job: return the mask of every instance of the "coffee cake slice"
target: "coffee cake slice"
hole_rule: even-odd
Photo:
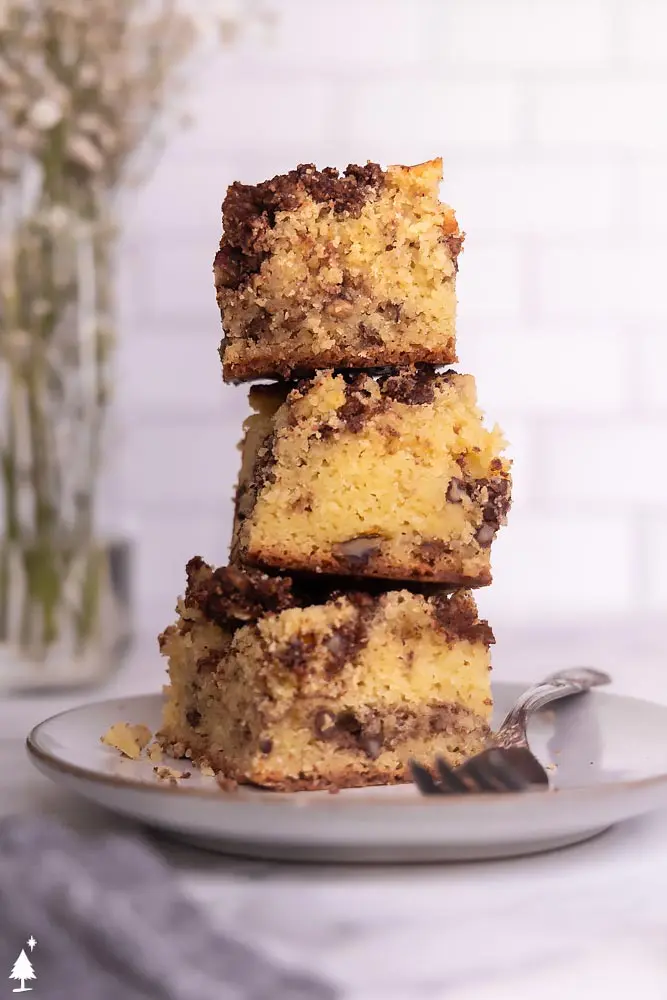
[[[350,165],[342,175],[334,168],[317,169],[312,163],[254,186],[236,182],[229,187],[222,210],[224,232],[214,264],[215,284],[225,337],[220,348],[225,381],[241,381],[258,377],[292,377],[324,368],[405,365],[421,362],[448,364],[456,361],[455,328],[457,260],[463,241],[453,210],[438,200],[443,161],[437,159],[415,166]]]
[[[490,550],[498,528],[505,521],[510,502],[510,462],[501,455],[505,443],[498,428],[485,429],[472,376],[421,368],[373,379],[366,373],[349,378],[326,371],[292,389],[279,385],[252,387],[249,400],[257,412],[247,421],[236,509],[231,561],[264,567],[413,581],[432,581],[452,586],[482,586],[491,582]]]
[[[454,765],[483,748],[488,738],[491,707],[489,647],[494,638],[488,625],[479,618],[470,592],[424,594],[401,590],[341,593],[233,567],[212,568],[198,558],[187,564],[187,592],[178,605],[178,620],[160,636],[160,651],[169,659],[169,681],[160,740],[167,751],[210,766],[226,779],[282,790],[337,788],[409,781],[408,760],[413,757],[427,764],[439,753]]]

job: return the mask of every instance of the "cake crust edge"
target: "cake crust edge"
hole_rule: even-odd
[[[223,336],[219,349],[223,370],[223,380],[229,384],[238,384],[255,379],[272,378],[286,381],[311,377],[323,370],[351,369],[370,370],[387,367],[402,368],[423,364],[438,367],[458,363],[455,337],[451,334],[444,349],[435,351],[422,348],[412,351],[402,351],[385,345],[372,352],[332,349],[326,352],[313,352],[308,361],[304,361],[301,350],[290,352],[287,345],[281,345],[281,358],[266,362],[267,351],[256,357],[248,356],[246,349],[238,352],[243,356],[231,361],[227,353],[229,344],[242,344],[239,340],[228,340]]]
[[[451,569],[451,561],[460,564],[460,559],[446,555],[429,562],[417,557],[409,571],[404,564],[398,565],[393,561],[378,554],[354,560],[325,555],[306,558],[296,555],[292,557],[283,548],[262,546],[261,552],[237,541],[232,553],[235,559],[249,566],[296,573],[364,578],[412,583],[433,583],[456,589],[481,588],[490,585],[493,579],[489,555],[483,562],[479,559],[480,569],[474,573],[461,573]]]

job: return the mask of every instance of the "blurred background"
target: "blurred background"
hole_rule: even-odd
[[[246,389],[223,387],[216,352],[221,333],[210,268],[220,235],[220,204],[232,180],[256,182],[305,162],[344,167],[348,162],[415,163],[441,154],[444,160],[443,198],[453,205],[467,235],[458,284],[460,370],[474,372],[487,417],[504,427],[515,463],[515,500],[509,523],[495,543],[495,583],[479,600],[494,623],[549,624],[660,615],[667,599],[667,475],[664,456],[667,427],[665,249],[667,230],[667,62],[664,49],[667,8],[662,0],[341,0],[334,5],[301,0],[231,5],[191,1],[190,10],[222,12],[227,22],[218,38],[206,29],[181,65],[183,88],[177,96],[191,119],[188,128],[174,128],[141,186],[117,186],[117,331],[114,360],[113,440],[102,470],[98,517],[105,533],[134,540],[133,599],[141,632],[153,634],[169,622],[190,555],[225,561],[230,533],[237,443],[246,411]]]

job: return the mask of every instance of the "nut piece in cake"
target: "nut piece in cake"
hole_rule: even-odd
[[[322,368],[406,365],[421,362],[446,365],[455,361],[456,262],[463,240],[453,210],[438,200],[443,161],[437,159],[415,166],[350,165],[341,176],[335,168],[316,169],[311,163],[257,185],[231,184],[223,204],[223,236],[214,264],[215,285],[225,334],[221,348],[225,381],[306,374]]]
[[[253,602],[249,592],[254,585],[264,589],[267,579],[255,571],[232,571],[242,590],[241,601],[253,607],[256,618],[241,621],[230,600],[219,601],[221,591],[231,598],[229,567],[213,570],[199,559],[188,564],[188,584],[177,622],[160,637],[161,651],[168,658],[170,680],[160,737],[167,752],[174,745],[194,761],[205,760],[229,780],[285,790],[347,787],[408,781],[409,758],[430,762],[439,753],[455,764],[483,748],[488,737],[491,707],[489,646],[494,640],[489,626],[479,619],[471,592],[421,594],[400,589],[334,593],[311,588],[310,596],[283,578],[283,610],[267,610],[263,596]]]
[[[425,367],[375,379],[363,374],[350,379],[326,371],[290,390],[278,385],[252,387],[249,400],[257,413],[248,419],[237,498],[232,561],[281,569],[416,581],[432,581],[455,586],[482,586],[491,582],[490,546],[510,507],[510,461],[500,456],[505,444],[499,429],[485,429],[472,375],[438,374]]]

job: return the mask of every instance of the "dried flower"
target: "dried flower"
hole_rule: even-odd
[[[79,68],[79,83],[81,87],[88,88],[92,87],[100,80],[100,74],[98,69],[93,63],[86,63]]]
[[[235,5],[220,18],[220,3],[199,2],[193,5],[185,0],[63,0],[40,0],[39,4],[22,0],[0,0],[0,151],[3,164],[28,151],[42,165],[62,155],[62,135],[52,135],[59,125],[67,139],[63,183],[69,181],[108,192],[136,172],[138,154],[151,164],[150,147],[162,144],[166,130],[180,122],[184,82],[179,71],[195,47],[233,43],[241,21],[261,15],[260,0]]]
[[[113,195],[119,187],[150,169],[171,128],[182,124],[185,62],[196,46],[219,45],[221,39],[210,15],[210,0],[0,0],[0,451],[0,637],[42,655],[65,635],[74,635],[79,646],[96,634],[101,566],[95,544],[95,503],[111,389],[110,364],[114,343]],[[20,636],[13,635],[11,601],[21,594]],[[260,0],[244,0],[235,23],[253,13]]]
[[[36,221],[46,229],[56,232],[63,230],[72,222],[72,213],[62,205],[58,204],[52,204],[44,208],[36,217]]]
[[[8,89],[17,88],[21,83],[21,76],[9,65],[5,59],[0,58],[0,85]],[[2,30],[3,25],[0,19],[0,30]]]
[[[38,100],[29,111],[29,121],[32,126],[39,131],[53,128],[62,119],[64,110],[57,102],[52,99],[44,97]]]
[[[68,156],[71,161],[83,167],[92,173],[96,173],[102,170],[104,166],[104,157],[101,152],[90,139],[83,135],[76,135],[68,137],[66,147],[66,151]]]
[[[10,366],[18,368],[23,367],[31,358],[32,339],[31,335],[27,330],[21,329],[14,329],[3,332],[0,342],[0,357],[4,357]]]
[[[51,308],[49,301],[45,299],[35,299],[31,304],[31,309],[33,316],[40,318],[48,315]]]

